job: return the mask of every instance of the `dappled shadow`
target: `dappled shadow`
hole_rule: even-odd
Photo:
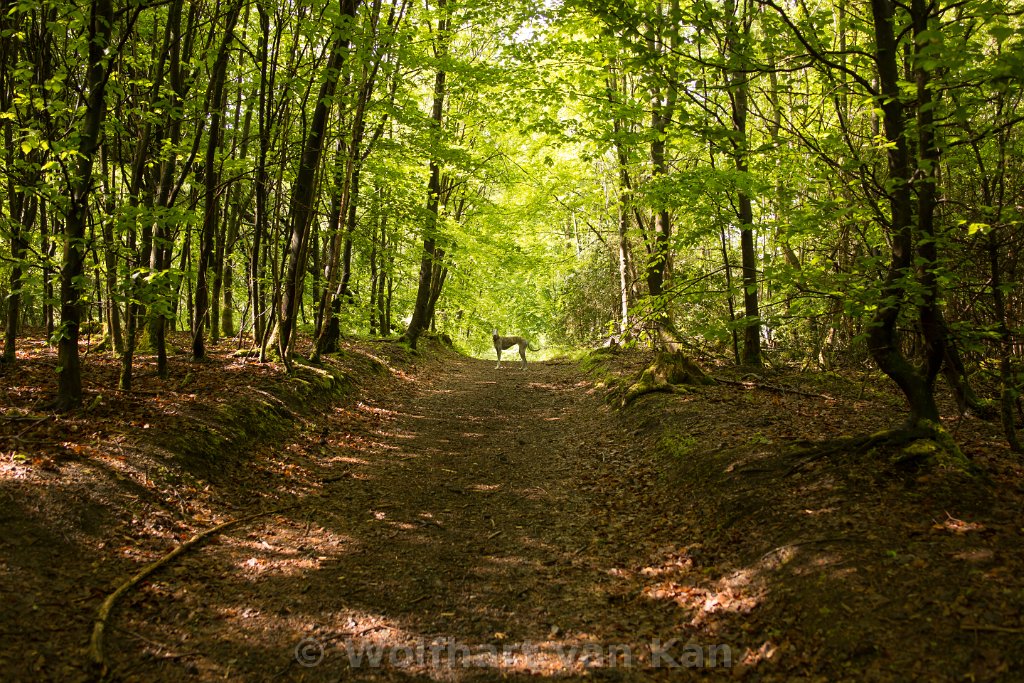
[[[793,470],[793,445],[817,436],[876,429],[896,417],[888,399],[769,396],[734,386],[708,387],[687,395],[646,397],[617,414],[571,364],[532,363],[527,371],[445,355],[415,376],[403,375],[334,407],[321,406],[282,440],[197,468],[158,469],[173,460],[171,453],[120,441],[59,463],[60,476],[3,482],[0,492],[15,502],[4,509],[21,527],[1,526],[14,543],[33,543],[33,551],[3,565],[32,598],[15,602],[15,615],[33,623],[34,633],[7,638],[6,677],[75,680],[91,614],[113,586],[196,531],[263,508],[288,508],[233,529],[180,557],[129,593],[115,611],[107,641],[107,658],[122,680],[474,680],[601,677],[642,680],[740,676],[748,669],[765,682],[807,678],[1008,680],[1006,664],[1021,656],[1019,572],[1013,573],[1023,521],[1013,493],[951,469],[903,472],[877,454],[821,459]],[[49,644],[31,602],[67,617]],[[978,429],[964,445],[980,462],[985,458]],[[67,534],[55,533],[53,513],[68,506]],[[39,600],[48,590],[62,595],[51,607]]]
[[[572,370],[532,364],[526,373],[497,371],[487,362],[461,360],[450,363],[442,380],[420,380],[376,403],[365,401],[358,409],[378,413],[387,405],[388,418],[363,441],[346,446],[346,477],[328,485],[315,503],[277,517],[180,561],[172,574],[132,597],[123,619],[149,641],[148,651],[160,661],[137,671],[158,671],[160,677],[237,675],[258,678],[269,670],[288,678],[381,677],[398,681],[413,676],[448,680],[519,674],[562,676],[597,666],[640,671],[650,659],[650,644],[680,637],[678,622],[686,615],[649,603],[625,610],[615,595],[616,577],[605,546],[621,541],[591,517],[594,502],[578,487],[590,468],[599,469],[615,426],[599,400],[580,394]],[[112,660],[141,667],[136,641],[112,649]],[[191,650],[187,644],[218,642],[216,655]],[[346,431],[346,416],[338,414],[331,432]],[[332,466],[324,467],[323,478],[332,478]]]

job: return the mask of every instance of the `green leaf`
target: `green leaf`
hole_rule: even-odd
[[[996,39],[998,43],[1002,43],[1014,34],[1014,29],[1005,25],[995,25],[988,28],[989,33]]]

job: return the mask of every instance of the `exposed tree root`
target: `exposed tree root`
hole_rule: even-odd
[[[892,459],[893,464],[903,468],[913,468],[944,454],[946,459],[965,469],[970,469],[970,464],[948,433],[939,425],[925,421],[915,425],[864,436],[835,439],[798,453],[799,460],[786,471],[786,476],[792,475],[812,463],[832,455],[862,453],[878,448],[900,449],[900,453]]]
[[[697,364],[680,351],[659,353],[654,363],[642,372],[639,379],[627,389],[622,400],[622,407],[629,405],[642,395],[658,392],[679,392],[678,385],[704,385],[715,384],[716,380],[705,374]]]
[[[294,505],[253,514],[225,522],[196,535],[145,567],[123,583],[105,599],[97,612],[90,641],[89,652],[90,664],[98,680],[105,680],[109,674],[109,668],[104,655],[104,636],[112,610],[119,599],[125,594],[151,575],[191,549],[213,536],[229,528],[258,518],[280,513],[299,506]]]

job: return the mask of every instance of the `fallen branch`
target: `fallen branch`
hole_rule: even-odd
[[[771,556],[787,549],[808,546],[835,543],[870,543],[865,538],[853,537],[833,536],[835,537],[824,537],[799,541],[790,542],[776,547],[762,554],[758,562],[762,562]]]
[[[735,386],[741,386],[747,388],[756,388],[777,393],[790,394],[807,397],[818,398],[829,400],[834,400],[834,397],[822,394],[807,392],[778,385],[765,384],[759,382],[730,380],[714,376],[713,379],[720,383]]]
[[[1004,627],[992,625],[966,623],[961,625],[961,630],[965,630],[989,632],[1012,634],[1017,634],[1024,633],[1024,628],[1018,627]]]
[[[90,663],[100,679],[105,679],[109,673],[109,668],[105,660],[103,649],[105,632],[113,608],[121,597],[148,577],[187,551],[228,528],[262,517],[280,513],[299,506],[293,505],[282,508],[256,513],[222,523],[196,535],[145,567],[119,586],[116,590],[107,597],[101,605],[94,621],[89,650]]]

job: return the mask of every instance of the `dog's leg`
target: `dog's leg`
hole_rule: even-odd
[[[501,350],[500,346],[496,346],[497,358],[496,370],[500,368],[501,356]]]
[[[518,346],[519,350],[519,354],[521,357],[522,363],[521,368],[525,370],[527,366],[526,355],[526,344],[521,342]]]

